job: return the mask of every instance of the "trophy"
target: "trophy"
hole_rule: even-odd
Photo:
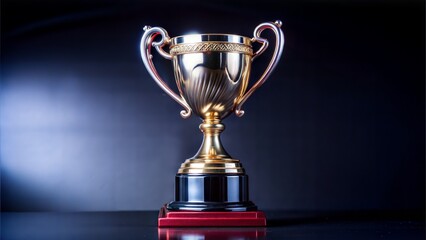
[[[240,161],[230,156],[221,144],[220,134],[225,128],[221,121],[234,112],[240,118],[244,113],[242,107],[248,98],[264,83],[276,66],[281,56],[284,45],[284,35],[280,28],[282,23],[278,21],[262,23],[255,28],[253,38],[230,34],[191,34],[170,38],[166,30],[160,27],[153,27],[145,26],[140,46],[142,60],[150,75],[165,92],[184,108],[180,113],[183,118],[187,118],[194,114],[203,120],[199,127],[204,136],[201,146],[196,154],[182,163],[175,178],[175,199],[160,210],[158,227],[194,226],[266,226],[266,219],[264,213],[257,210],[257,206],[249,200],[248,178]],[[252,63],[257,57],[265,51],[269,43],[267,39],[261,37],[261,33],[266,29],[272,30],[275,35],[275,48],[268,66],[265,71],[255,83],[248,89],[250,72]],[[151,52],[153,46],[164,59],[172,60],[176,83],[179,94],[173,91],[160,76],[153,63]],[[256,42],[260,44],[259,50],[254,51],[251,45]]]

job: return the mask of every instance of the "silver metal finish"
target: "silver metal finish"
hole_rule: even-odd
[[[266,29],[271,29],[274,33],[276,38],[275,45],[275,49],[270,62],[265,71],[257,82],[253,85],[251,89],[246,92],[242,98],[241,97],[235,107],[235,114],[240,117],[244,115],[244,111],[240,109],[245,102],[253,93],[257,89],[265,82],[275,68],[277,64],[281,57],[284,46],[285,40],[284,35],[281,29],[282,23],[279,19],[273,23],[263,23],[256,27],[254,31],[254,36],[253,40],[262,44],[261,48],[253,55],[253,60],[265,51],[268,45],[268,40],[260,37],[260,34]]]
[[[281,21],[263,23],[256,27],[253,38],[230,34],[197,34],[187,35],[170,38],[165,30],[159,27],[145,27],[140,47],[142,59],[149,73],[163,90],[184,108],[180,115],[185,118],[189,117],[192,112],[203,119],[200,129],[204,134],[203,142],[197,154],[182,164],[179,173],[197,174],[202,173],[244,173],[244,170],[238,160],[232,158],[225,150],[220,141],[220,134],[224,129],[224,125],[220,122],[234,111],[237,116],[241,116],[245,113],[241,108],[248,98],[264,83],[276,66],[281,56],[284,45],[284,35],[280,28],[282,24]],[[272,30],[276,35],[275,49],[269,64],[264,72],[247,92],[252,61],[266,50],[269,44],[268,40],[261,37],[261,33],[267,29]],[[156,48],[160,55],[167,59],[172,60],[176,82],[180,95],[176,94],[160,77],[152,61],[151,48]],[[258,42],[262,46],[253,53],[252,42]],[[164,51],[165,45],[169,45],[170,53]],[[153,40],[160,35],[161,39],[157,43]]]
[[[143,35],[140,46],[141,56],[144,64],[150,74],[159,86],[171,97],[181,105],[184,109],[180,113],[183,118],[188,118],[191,114],[191,109],[188,105],[183,98],[176,94],[162,79],[158,73],[152,61],[151,46],[154,46],[157,50],[164,58],[168,59],[172,59],[171,55],[164,51],[163,47],[170,42],[170,38],[167,32],[163,28],[157,27],[152,28],[148,26],[144,27],[145,32]],[[160,34],[162,39],[158,42],[154,42],[154,38]]]
[[[238,35],[230,34],[189,34],[191,35],[186,35],[174,37],[171,40],[171,44],[173,45],[189,43],[210,42],[221,42],[238,43],[247,45],[251,45],[252,40],[250,38]]]

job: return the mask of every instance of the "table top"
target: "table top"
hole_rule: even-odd
[[[1,212],[1,239],[116,239],[212,239],[325,239],[420,239],[425,239],[425,225],[423,213],[401,213],[395,214],[371,212],[307,212],[265,211],[268,221],[268,227],[260,228],[241,227],[235,228],[157,228],[158,211],[127,211],[123,212]]]

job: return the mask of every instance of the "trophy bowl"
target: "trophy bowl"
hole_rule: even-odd
[[[223,119],[233,111],[238,101],[243,95],[247,87],[250,73],[252,54],[251,41],[249,38],[236,35],[216,34],[198,34],[175,37],[171,39],[170,53],[173,57],[173,63],[176,81],[181,95],[190,107],[193,113],[204,119]]]
[[[193,157],[186,160],[180,167],[176,176],[175,200],[166,205],[167,210],[201,211],[254,211],[258,208],[249,200],[248,191],[248,178],[239,160],[232,158],[223,147],[220,140],[220,134],[225,128],[221,121],[234,112],[240,118],[245,112],[240,108],[252,94],[257,89],[264,83],[276,66],[281,56],[284,45],[284,36],[281,30],[281,21],[261,23],[255,29],[253,38],[232,34],[194,34],[179,36],[171,38],[163,28],[146,26],[141,42],[141,56],[146,68],[156,82],[164,91],[185,109],[180,112],[183,118],[189,117],[192,113],[201,118],[202,122],[200,128],[204,135],[203,141],[199,150]],[[272,30],[275,34],[275,48],[268,66],[265,71],[255,83],[248,89],[252,61],[265,51],[269,44],[268,40],[260,36],[265,29]],[[175,93],[163,80],[153,64],[151,52],[153,46],[161,56],[172,61],[176,83],[179,93]],[[254,52],[252,45],[255,41],[260,43],[260,48]],[[164,50],[165,46],[169,46],[169,51]]]

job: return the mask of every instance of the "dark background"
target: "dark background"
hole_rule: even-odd
[[[283,57],[270,79],[246,102],[244,118],[232,116],[224,120],[227,128],[222,137],[225,147],[233,157],[241,160],[250,178],[251,199],[262,209],[307,210],[380,210],[425,211],[425,180],[424,29],[424,1],[276,1],[266,0],[249,3],[245,1],[107,1],[29,1],[1,0],[1,15],[0,156],[1,160],[1,211],[155,210],[173,198],[174,176],[180,164],[196,152],[201,142],[197,117],[184,120],[179,117],[180,106],[164,93],[149,76],[140,59],[139,43],[144,25],[165,27],[171,37],[192,32],[234,33],[251,37],[256,26],[265,21],[282,20],[286,41]],[[155,55],[157,67],[170,84],[174,87],[171,62]],[[270,50],[253,63],[252,82],[260,75],[270,57]]]

